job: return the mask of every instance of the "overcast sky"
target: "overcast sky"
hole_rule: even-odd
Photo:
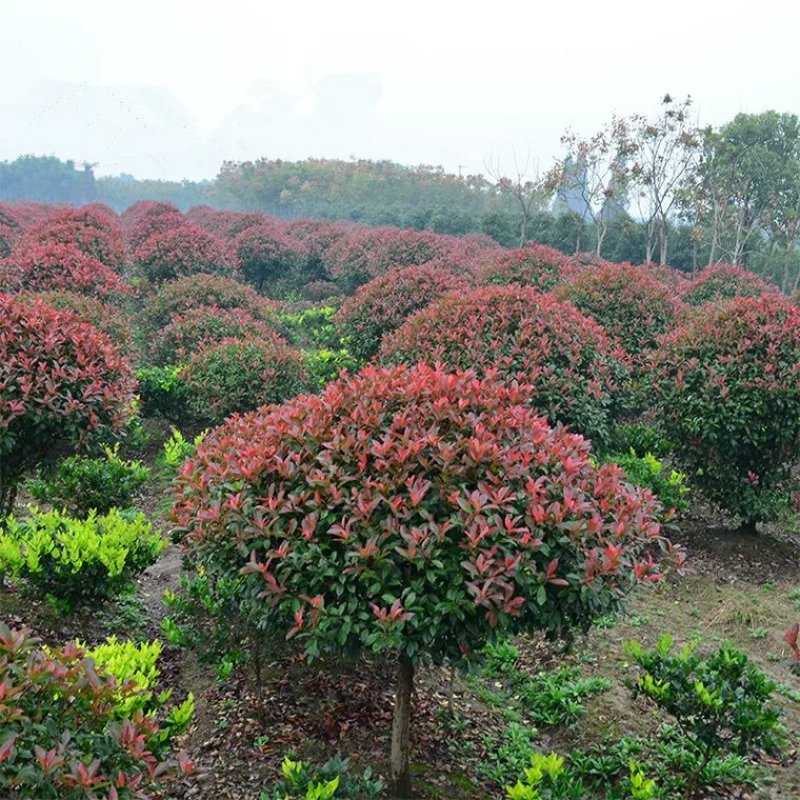
[[[655,3],[632,0],[585,1],[499,0],[478,3],[406,0],[402,3],[350,0],[275,2],[268,0],[90,2],[55,0],[3,0],[0,48],[0,160],[31,152],[96,163],[96,174],[128,173],[150,178],[213,178],[224,159],[335,157],[389,158],[406,164],[443,164],[449,171],[486,172],[486,163],[498,162],[506,173],[527,159],[546,168],[559,153],[559,135],[568,126],[589,135],[614,113],[654,112],[665,91],[677,97],[692,94],[701,123],[720,124],[741,111],[756,112],[771,108],[800,114],[800,5],[794,0],[675,0]]]

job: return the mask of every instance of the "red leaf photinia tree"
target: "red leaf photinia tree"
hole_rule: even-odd
[[[53,310],[39,301],[24,303],[10,295],[0,294],[0,471],[0,514],[11,512],[19,479],[57,446],[79,447],[94,438],[119,432],[133,415],[133,403],[136,383],[130,368],[105,335],[70,312]]]
[[[551,291],[576,270],[571,260],[561,252],[543,245],[532,243],[523,248],[489,251],[480,260],[474,270],[477,282],[484,285],[502,285],[517,284],[531,286],[541,291]]]
[[[295,396],[308,388],[309,380],[302,353],[288,346],[280,336],[274,334],[265,338],[227,338],[206,345],[192,356],[181,373],[181,378],[186,381],[189,408],[200,420],[217,424],[232,414],[250,411],[267,404],[276,404]]]
[[[236,277],[239,265],[235,253],[219,238],[197,227],[187,224],[182,224],[153,234],[135,249],[133,258],[136,269],[144,277],[154,284],[197,273],[209,273]]]
[[[126,259],[126,246],[122,232],[112,211],[98,206],[78,208],[59,209],[29,232],[26,238],[43,244],[56,243],[71,245],[114,272],[121,273]]]
[[[145,344],[147,362],[152,365],[159,366],[179,364],[187,360],[192,354],[205,345],[219,341],[224,338],[260,338],[267,339],[276,334],[271,326],[240,308],[230,308],[222,309],[215,306],[200,306],[173,317],[169,324],[164,327],[157,336],[152,336]]]
[[[382,363],[394,364],[439,363],[458,369],[474,369],[480,376],[491,375],[532,385],[531,403],[553,423],[560,421],[589,437],[599,446],[606,442],[621,400],[628,371],[626,353],[611,341],[601,326],[569,303],[530,288],[512,285],[505,287],[486,287],[447,296],[413,315],[396,331],[384,338],[377,358]]]
[[[756,275],[738,266],[729,264],[714,264],[706,267],[699,271],[696,276],[681,287],[684,302],[692,306],[698,306],[706,303],[738,297],[757,297],[767,294],[777,294],[780,290],[774,285],[766,282]]]
[[[744,527],[754,531],[757,522],[769,519],[789,504],[794,484],[792,472],[800,455],[800,310],[780,294],[761,297],[741,297],[709,304],[688,317],[682,326],[663,337],[648,366],[659,417],[678,459],[709,499],[740,519]]]
[[[579,310],[595,319],[611,336],[616,338],[631,356],[638,356],[655,345],[657,337],[675,327],[684,310],[684,306],[676,296],[675,288],[670,288],[656,278],[644,267],[627,263],[613,264],[609,263],[579,272],[559,290],[558,295],[572,302]]]
[[[75,292],[99,298],[106,298],[128,294],[130,289],[112,269],[84,252],[77,245],[53,241],[39,242],[26,237],[9,257],[0,262],[0,289],[11,292],[60,290]]]
[[[239,309],[257,319],[268,321],[275,320],[281,307],[279,303],[260,296],[253,288],[229,277],[199,273],[162,284],[156,293],[149,297],[138,318],[138,322],[145,335],[149,337],[160,335],[161,329],[168,325],[173,318],[195,308],[213,306],[220,309]]]
[[[649,491],[632,488],[617,465],[596,466],[586,439],[551,426],[528,405],[529,388],[479,379],[473,371],[452,373],[420,365],[382,369],[373,366],[329,384],[320,396],[302,396],[283,405],[236,417],[210,433],[180,473],[173,516],[192,560],[203,567],[212,582],[242,575],[241,604],[264,625],[300,642],[308,659],[324,653],[352,655],[389,651],[397,660],[397,693],[393,726],[391,775],[396,793],[408,797],[410,704],[414,670],[419,663],[461,663],[476,656],[486,642],[521,631],[560,634],[576,627],[586,630],[597,617],[615,608],[635,582],[660,577],[653,551],[666,546],[659,523],[660,506]]]
[[[334,319],[354,356],[363,361],[371,359],[378,351],[382,338],[396,329],[412,314],[452,291],[462,291],[468,289],[468,281],[447,270],[432,264],[394,269],[360,287],[353,296],[345,301]]]

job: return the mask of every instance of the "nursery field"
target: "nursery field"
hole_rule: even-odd
[[[800,302],[738,265],[713,264],[690,276],[664,265],[611,263],[585,252],[569,256],[534,242],[510,250],[481,235],[465,236],[195,208],[186,213],[149,200],[118,215],[106,207],[0,203],[0,797],[12,800],[174,798],[357,800],[398,797],[535,800],[800,797],[800,486]]]

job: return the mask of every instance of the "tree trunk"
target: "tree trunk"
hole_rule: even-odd
[[[400,656],[397,673],[395,705],[392,730],[391,753],[391,796],[395,798],[412,798],[411,787],[410,762],[410,736],[411,702],[414,674],[414,667],[412,661],[404,656]]]

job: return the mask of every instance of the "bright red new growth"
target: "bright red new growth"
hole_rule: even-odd
[[[200,306],[173,317],[171,322],[163,328],[158,336],[150,339],[146,344],[146,356],[149,363],[155,365],[179,364],[187,360],[190,356],[204,345],[216,342],[224,338],[257,338],[268,339],[276,335],[271,326],[240,308],[221,309],[214,306]]]
[[[13,502],[16,484],[22,473],[59,445],[75,446],[84,443],[87,438],[121,429],[132,416],[136,382],[129,367],[105,335],[70,312],[53,310],[37,300],[29,304],[0,293],[0,396],[0,512]]]
[[[517,284],[531,286],[541,291],[550,291],[577,270],[569,258],[559,251],[543,245],[532,243],[525,247],[511,250],[499,249],[487,252],[474,269],[477,282],[486,285],[504,285]]]
[[[199,273],[162,284],[156,293],[147,298],[146,304],[139,316],[139,323],[148,336],[160,335],[162,329],[175,317],[196,308],[212,306],[222,309],[239,309],[257,319],[267,321],[275,319],[281,307],[279,303],[260,296],[255,290],[229,277]]]
[[[218,237],[192,225],[185,223],[179,226],[173,226],[152,234],[134,250],[133,258],[136,269],[151,282],[156,284],[196,273],[206,273],[219,274],[236,277],[238,269],[238,261],[234,252]]]
[[[759,298],[741,297],[712,304],[688,318],[682,326],[663,337],[650,362],[650,378],[668,438],[675,446],[676,452],[707,496],[748,523],[770,518],[788,500],[791,470],[800,455],[800,310],[782,296],[770,294]]]
[[[11,292],[26,291],[48,291],[52,290],[77,292],[84,295],[105,298],[126,294],[131,290],[114,271],[73,244],[54,241],[40,242],[26,237],[17,246],[9,257],[0,262],[0,289]]]
[[[150,745],[160,730],[154,719],[139,712],[121,720],[118,711],[121,701],[137,697],[138,690],[132,682],[120,684],[109,675],[95,670],[93,663],[75,643],[59,647],[45,647],[25,629],[9,629],[0,623],[0,785],[12,791],[11,797],[26,797],[147,798],[156,787],[158,774],[168,765],[151,752]]]
[[[738,266],[727,264],[717,264],[708,266],[699,271],[696,277],[682,286],[682,299],[689,305],[696,306],[715,301],[729,299],[736,297],[759,297],[769,293],[777,294],[779,291],[777,287]]]
[[[590,625],[600,609],[613,606],[632,583],[659,575],[648,555],[654,544],[664,544],[657,519],[661,508],[650,493],[632,488],[617,465],[594,466],[586,440],[549,425],[528,406],[529,388],[479,379],[474,372],[449,373],[421,365],[384,369],[368,366],[360,374],[330,383],[320,396],[302,396],[286,404],[234,418],[209,434],[180,475],[174,517],[193,556],[215,576],[249,575],[242,601],[259,605],[259,618],[304,641],[307,652],[397,649],[410,658],[460,659],[502,630],[556,630]]]
[[[394,269],[360,287],[353,296],[345,301],[334,319],[347,340],[349,349],[358,359],[369,360],[378,351],[382,338],[398,328],[412,314],[452,291],[465,291],[469,285],[468,281],[430,262],[421,266]]]
[[[59,243],[77,247],[81,252],[118,274],[123,268],[126,258],[126,247],[121,228],[112,210],[100,205],[56,210],[46,219],[31,230],[26,238],[42,244]]]
[[[533,386],[532,404],[553,423],[559,421],[600,442],[607,436],[627,372],[625,353],[611,342],[602,328],[592,319],[582,314],[571,304],[528,287],[509,286],[482,288],[444,298],[412,316],[396,331],[384,339],[377,359],[384,363],[440,363],[457,369],[474,369],[481,376],[493,374]]]
[[[655,345],[658,336],[673,328],[683,312],[683,304],[675,298],[675,291],[663,283],[645,267],[626,263],[614,264],[609,263],[581,271],[559,290],[558,295],[572,302],[579,310],[595,319],[608,333],[619,341],[630,355],[637,356]]]

